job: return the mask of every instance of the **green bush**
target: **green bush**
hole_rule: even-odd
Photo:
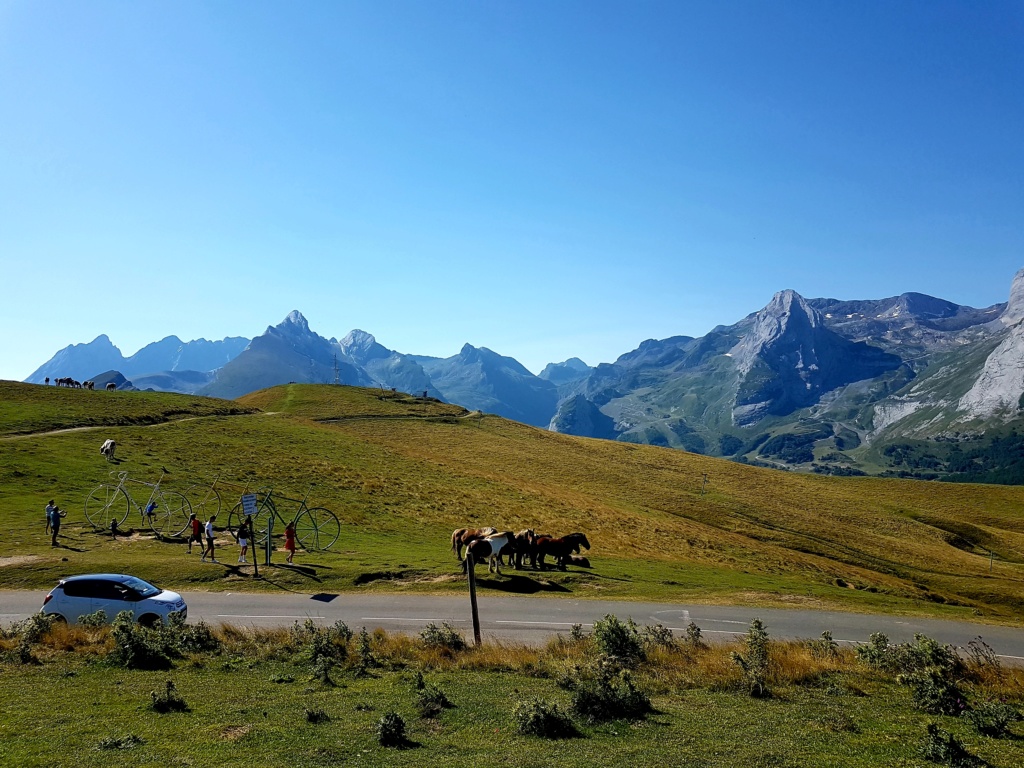
[[[441,714],[444,709],[453,707],[453,705],[444,692],[432,685],[424,683],[422,687],[418,688],[416,692],[417,700],[417,708],[419,713],[422,718],[434,718]]]
[[[543,699],[535,698],[530,701],[520,701],[515,707],[513,713],[513,719],[516,724],[516,729],[519,734],[551,739],[571,738],[578,736],[579,732],[568,714],[561,711],[557,704],[550,704]]]
[[[454,652],[463,651],[467,646],[465,638],[453,627],[446,622],[440,627],[432,623],[428,624],[420,634],[424,647],[429,648],[439,648]]]
[[[611,660],[624,666],[634,666],[645,659],[646,655],[641,637],[637,626],[631,618],[624,623],[619,620],[616,616],[609,614],[595,622],[592,635],[597,648],[602,655]]]
[[[90,627],[98,627],[105,626],[108,622],[107,614],[101,609],[93,613],[80,616],[78,622],[81,626]]]
[[[623,718],[641,718],[653,710],[649,697],[636,687],[628,670],[617,669],[615,663],[600,663],[595,671],[578,671],[559,683],[570,690],[570,710],[588,722],[600,722]]]
[[[1022,721],[1022,715],[1014,706],[1000,701],[987,701],[964,713],[964,717],[977,732],[985,736],[996,738],[1003,738],[1012,735],[1009,729],[1010,723]]]
[[[760,619],[754,619],[744,640],[747,653],[743,655],[735,652],[731,654],[733,661],[741,667],[751,696],[759,698],[771,696],[771,692],[768,683],[770,656],[770,639]]]
[[[185,712],[189,711],[189,706],[177,691],[172,681],[168,680],[164,691],[160,693],[155,691],[151,692],[152,701],[151,708],[155,711],[160,713],[177,712]]]
[[[389,712],[382,716],[376,725],[375,734],[379,744],[386,747],[399,747],[403,746],[407,743],[406,736],[406,724],[404,719],[398,714],[394,712]]]
[[[201,620],[193,625],[186,625],[182,623],[179,628],[174,622],[170,626],[172,631],[177,631],[177,645],[181,653],[190,653],[194,654],[205,653],[217,653],[221,648],[221,642],[214,634],[209,625]]]
[[[162,630],[143,627],[135,623],[132,613],[128,611],[121,611],[114,620],[111,633],[115,644],[114,650],[107,656],[110,663],[130,669],[164,670],[172,667],[173,641],[168,648],[168,638]]]
[[[983,764],[978,758],[968,752],[958,740],[950,733],[940,728],[934,723],[930,723],[927,727],[925,740],[920,750],[923,757],[927,760],[955,768],[972,768]]]
[[[304,711],[304,715],[306,722],[313,724],[318,724],[330,721],[330,717],[324,710],[319,708],[315,709],[310,709],[306,708]]]
[[[824,630],[819,639],[807,641],[807,644],[813,658],[820,660],[830,660],[835,659],[838,655],[838,643],[833,639],[830,631]]]

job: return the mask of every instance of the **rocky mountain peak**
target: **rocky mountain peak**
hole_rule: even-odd
[[[742,374],[748,373],[760,355],[786,337],[806,336],[824,325],[821,315],[814,309],[794,290],[788,289],[776,293],[768,304],[755,315],[754,322],[750,330],[744,337],[730,352]]]
[[[392,352],[378,343],[373,335],[358,329],[353,329],[338,343],[345,355],[364,363],[376,359],[389,357]]]
[[[1000,317],[1001,322],[1008,326],[1014,326],[1020,323],[1024,318],[1024,269],[1021,269],[1015,274],[1011,287],[1009,300],[1007,305]]]
[[[300,331],[307,334],[310,330],[307,319],[297,310],[292,310],[286,317],[276,328],[283,330]]]

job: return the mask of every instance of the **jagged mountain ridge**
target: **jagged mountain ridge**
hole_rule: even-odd
[[[332,382],[387,387],[430,396],[566,433],[655,444],[782,465],[808,466],[826,453],[846,469],[895,440],[978,433],[1019,419],[1024,379],[1024,269],[1014,278],[1009,302],[976,309],[914,292],[879,300],[805,299],[794,291],[779,291],[765,307],[730,326],[718,326],[703,337],[680,336],[646,341],[614,361],[591,368],[577,358],[549,365],[536,377],[514,359],[468,344],[449,359],[400,353],[383,346],[369,333],[354,329],[339,341],[316,334],[298,311],[249,342],[224,364],[198,378],[189,373],[132,372],[143,388],[188,388],[225,398],[288,381]],[[67,365],[87,347],[104,370],[117,369],[125,360],[105,335],[88,344],[67,347],[33,375],[41,380],[45,366]],[[187,345],[170,336],[131,356],[140,367],[179,351],[170,366],[182,366]],[[812,459],[790,450],[795,442],[812,446]],[[217,353],[229,356],[233,351],[221,342]]]

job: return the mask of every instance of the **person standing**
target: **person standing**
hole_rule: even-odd
[[[292,564],[296,547],[295,540],[295,531],[294,522],[290,522],[286,525],[285,532],[285,549],[287,552],[287,563]]]
[[[55,507],[55,501],[51,499],[48,503],[45,509],[46,526],[45,529],[46,533],[50,532],[52,521],[52,517]]]
[[[205,562],[208,554],[212,562],[216,562],[215,556],[214,531],[214,523],[216,515],[211,515],[205,526],[206,544],[206,548],[203,553],[202,561]]]
[[[51,546],[55,547],[59,546],[57,540],[61,524],[61,520],[68,514],[57,506],[54,506],[53,510],[50,516],[50,523],[52,535]]]
[[[240,548],[239,563],[246,563],[246,558],[248,543],[252,536],[251,531],[251,517],[246,516],[238,531],[238,541]]]
[[[202,548],[205,555],[205,548],[202,537],[202,524],[197,517],[196,512],[191,512],[189,518],[189,523],[190,531],[188,541],[188,548],[187,553],[191,555],[193,543],[196,543]]]

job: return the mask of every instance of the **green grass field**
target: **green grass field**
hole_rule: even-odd
[[[581,530],[590,537],[592,569],[526,574],[528,590],[564,596],[739,603],[909,613],[1020,624],[1024,602],[1024,490],[1017,487],[945,484],[866,478],[832,478],[771,471],[673,450],[563,436],[454,406],[351,387],[286,384],[230,402],[167,393],[83,391],[1,382],[0,392],[0,507],[4,556],[0,558],[0,588],[48,588],[63,574],[108,570],[133,572],[166,586],[187,589],[398,590],[432,592],[465,589],[448,541],[454,527],[486,525],[513,530],[529,527],[556,535]],[[181,490],[219,478],[225,501],[221,523],[243,487],[272,486],[275,492],[332,509],[342,521],[342,537],[329,552],[298,553],[295,568],[271,567],[261,583],[234,565],[234,551],[221,566],[204,565],[184,554],[184,540],[158,541],[133,514],[126,522],[129,535],[113,540],[87,525],[82,508],[88,492],[118,470],[140,480],[156,481],[163,467],[170,471],[167,487]],[[52,549],[44,532],[43,508],[50,497],[68,510],[62,548]],[[480,582],[491,594],[523,588],[524,581],[481,575]],[[97,450],[106,437],[117,440],[119,464],[108,464]],[[234,546],[225,532],[219,543]]]

